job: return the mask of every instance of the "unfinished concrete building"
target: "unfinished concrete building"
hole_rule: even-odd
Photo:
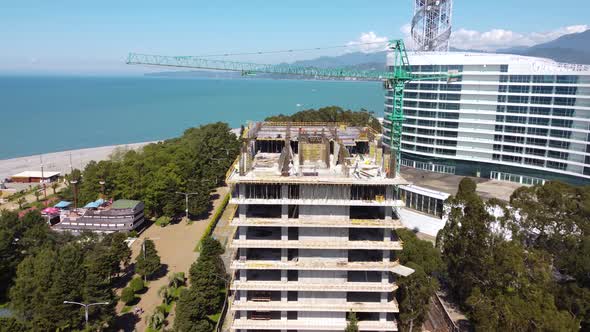
[[[399,264],[395,253],[403,248],[394,230],[403,227],[395,210],[404,203],[397,198],[397,186],[408,182],[390,172],[391,160],[381,147],[381,135],[371,129],[328,123],[264,123],[252,124],[244,135],[241,152],[227,179],[232,188],[231,203],[239,205],[232,224],[238,228],[231,244],[233,256],[231,288],[233,292],[231,310],[234,316],[232,331],[343,331],[347,324],[347,316],[352,312],[357,313],[360,331],[397,331],[396,315],[399,311],[395,296],[397,277],[410,275],[414,271]]]

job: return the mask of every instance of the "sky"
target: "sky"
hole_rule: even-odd
[[[265,0],[193,1],[111,0],[90,1],[70,0],[0,0],[0,74],[137,74],[149,70],[145,68],[123,65],[128,52],[170,55],[204,55],[224,53],[250,52],[333,46],[408,37],[409,26],[413,13],[413,0],[372,0],[366,1],[338,0]],[[581,32],[590,27],[590,0],[571,0],[564,2],[552,0],[454,0],[452,46],[459,48],[492,50],[512,46],[528,46],[554,39],[566,33]],[[361,50],[366,52],[375,50],[356,46],[308,52],[254,56],[231,57],[227,60],[250,61],[261,63],[278,63]]]

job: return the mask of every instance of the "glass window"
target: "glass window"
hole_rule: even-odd
[[[544,165],[544,160],[529,158],[525,158],[525,159],[524,163],[530,165],[539,167],[543,167]]]
[[[424,109],[436,109],[436,103],[434,102],[424,102],[420,101],[418,104],[418,107]]]
[[[530,87],[528,86],[514,85],[510,85],[508,91],[511,93],[529,93],[530,89]]]
[[[566,170],[567,168],[567,164],[565,163],[551,161],[547,161],[547,166],[548,168],[552,168],[562,170]]]
[[[499,95],[497,99],[497,101],[502,103],[506,102],[506,96],[502,95]]]
[[[570,120],[556,119],[552,119],[551,121],[551,125],[555,127],[560,127],[571,128],[574,121]]]
[[[534,125],[548,126],[549,124],[549,118],[538,118],[533,117],[529,118],[529,124]]]
[[[556,81],[556,83],[561,83],[566,84],[570,83],[574,84],[578,83],[578,76],[570,75],[558,75]]]
[[[533,148],[526,148],[525,153],[529,155],[543,156],[544,158],[546,150]]]
[[[532,97],[531,98],[531,104],[551,104],[552,98],[550,97],[544,97],[534,96]]]
[[[518,157],[509,155],[502,155],[502,161],[510,162],[515,163],[521,163],[522,161],[522,157]]]
[[[443,122],[439,121],[438,123],[438,127],[445,128],[458,128],[458,122]]]
[[[418,120],[418,125],[421,126],[435,127],[436,126],[436,122],[431,120]]]
[[[505,119],[504,115],[496,115],[496,122],[504,122],[504,117]]]
[[[559,159],[567,160],[569,156],[569,153],[549,150],[547,156],[548,158]]]
[[[507,135],[505,136],[504,137],[504,142],[516,143],[523,144],[524,142],[524,137],[520,136],[513,136]]]
[[[566,95],[575,95],[577,92],[577,87],[573,86],[569,86],[561,87],[563,86],[559,86],[555,88],[555,94]]]
[[[503,150],[504,152],[515,153],[522,153],[523,149],[522,147],[511,146],[509,145],[505,145],[503,146]]]
[[[511,83],[512,82],[516,82],[527,83],[531,81],[531,76],[529,75],[510,75],[509,79]]]
[[[533,86],[532,93],[535,94],[552,94],[553,92],[553,87],[551,86]]]
[[[522,124],[526,123],[526,117],[512,116],[506,116],[506,122],[511,123],[522,123]]]
[[[529,99],[529,97],[527,96],[514,96],[510,95],[509,97],[508,95],[508,102],[511,103],[528,103]]]
[[[528,112],[528,107],[524,106],[516,106],[509,105],[506,109],[508,113],[512,113],[525,114]]]
[[[527,144],[532,145],[542,146],[546,146],[547,142],[547,140],[546,139],[532,138],[527,138],[526,140]]]
[[[545,115],[549,115],[551,110],[550,108],[536,107],[530,107],[530,114]]]
[[[556,116],[573,117],[574,113],[574,110],[572,109],[566,109],[558,108],[554,108],[553,111],[553,115]]]
[[[508,91],[508,87],[505,85],[500,85],[498,89],[498,91],[504,93]]]
[[[436,118],[436,112],[432,111],[419,111],[418,114],[419,117],[432,118]]]
[[[426,83],[421,83],[420,85],[420,89],[423,90],[438,90],[438,84]]]
[[[554,137],[563,138],[567,138],[569,139],[571,135],[571,132],[569,131],[560,130],[552,129],[550,132],[550,136]]]
[[[569,147],[570,143],[565,141],[550,140],[549,142],[549,146],[555,148],[565,149],[569,149]]]
[[[548,132],[548,129],[538,128],[537,128],[531,127],[533,128],[528,128],[527,133],[531,135],[540,136],[547,136]]]
[[[555,76],[551,75],[537,75],[533,76],[533,82],[536,83],[554,83],[555,81]]]
[[[554,105],[575,106],[576,100],[577,99],[573,98],[559,97],[555,97],[554,100]]]
[[[525,132],[525,127],[509,126],[505,126],[504,128],[504,132],[511,133],[520,133],[524,134]]]
[[[505,112],[506,106],[504,105],[497,105],[497,107],[496,111],[499,112]]]
[[[500,72],[508,72],[508,65],[504,64],[505,65],[501,65],[500,68]]]
[[[500,82],[508,82],[508,77],[507,75],[504,75],[500,76]]]

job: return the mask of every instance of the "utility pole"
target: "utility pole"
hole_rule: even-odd
[[[42,155],[40,155],[40,159],[41,175],[41,179],[40,183],[42,184],[44,193],[44,199],[47,200],[46,185],[44,177],[44,167],[43,162]]]
[[[108,302],[103,302],[86,304],[77,302],[69,301],[65,301],[62,303],[67,304],[75,304],[81,306],[83,306],[85,309],[85,320],[86,328],[88,328],[89,313],[89,309],[87,309],[91,306],[102,305],[107,305],[110,303]]]
[[[69,182],[73,185],[74,205],[74,209],[77,209],[77,185],[78,181],[74,179]]]

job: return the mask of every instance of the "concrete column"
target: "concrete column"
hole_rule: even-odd
[[[243,281],[247,281],[247,270],[240,270],[239,273],[239,277],[240,281],[245,282]]]
[[[283,241],[287,241],[288,239],[288,227],[281,227],[281,240]]]
[[[281,207],[281,218],[283,222],[286,222],[288,218],[288,204],[283,204]],[[281,188],[281,197],[283,200],[287,200],[288,198],[288,185],[282,185]]]
[[[243,261],[247,259],[247,249],[245,248],[240,248],[238,249],[239,255],[239,260]]]
[[[386,242],[390,242],[391,240],[391,234],[392,230],[388,228],[385,228],[384,231],[384,236],[383,241]]]
[[[388,284],[389,282],[389,275],[387,271],[382,271],[382,284]]]
[[[246,240],[247,233],[248,227],[249,226],[241,226],[238,228],[239,240]]]
[[[286,248],[281,248],[281,262],[285,263],[288,262],[288,249]]]
[[[286,321],[287,319],[287,311],[281,311],[281,319],[282,321]],[[282,329],[281,331],[283,331]]]
[[[393,208],[388,206],[386,207],[385,208],[385,219],[386,221],[390,221],[392,219],[393,215]]]
[[[390,251],[388,250],[383,250],[383,262],[390,262]]]
[[[393,186],[389,185],[391,186],[386,186],[386,190],[385,197],[387,201],[389,201],[395,199],[394,194],[395,196],[395,190],[394,186]]]
[[[389,302],[386,300],[388,300],[387,296],[388,298],[388,293],[386,292],[381,292],[381,303],[385,303]]]
[[[387,313],[382,312],[380,313],[379,314],[379,321],[381,322],[385,322],[387,317],[387,315],[386,317]]]
[[[288,280],[288,271],[286,270],[281,270],[281,282],[287,282]]]
[[[238,217],[240,222],[245,222],[246,220],[247,205],[239,205],[238,208]]]
[[[288,296],[287,291],[281,291],[281,303],[282,301],[284,303],[288,301]]]

